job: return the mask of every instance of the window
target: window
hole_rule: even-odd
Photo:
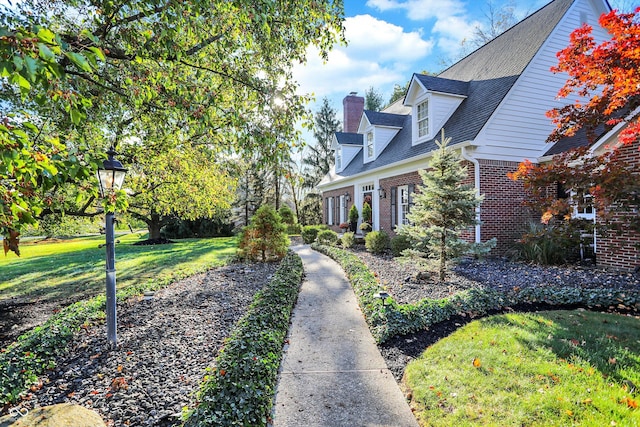
[[[417,111],[418,138],[424,137],[428,135],[429,133],[428,108],[428,99],[423,102],[417,105]]]
[[[587,189],[586,191],[571,192],[571,204],[573,208],[573,217],[582,219],[593,220],[595,219],[595,210],[593,206],[592,200],[592,196]]]
[[[343,195],[341,195],[339,201],[340,206],[339,213],[339,223],[346,223],[347,221],[347,206],[346,197]]]
[[[334,216],[333,218],[334,210],[334,199],[335,198],[331,197],[327,199],[328,205],[328,211],[327,224],[329,225],[333,225],[334,223]]]
[[[407,216],[410,210],[410,201],[409,190],[408,186],[402,186],[398,188],[398,225],[404,225],[409,223]]]
[[[406,215],[411,211],[411,206],[413,205],[412,196],[415,189],[415,184],[409,184],[404,186],[392,187],[390,188],[391,196],[391,225],[393,229],[410,223]]]
[[[366,144],[367,152],[367,158],[372,158],[374,155],[374,138],[373,131],[367,133],[367,140]]]
[[[338,170],[342,169],[342,150],[339,146],[336,150],[335,155],[335,166],[336,170]]]

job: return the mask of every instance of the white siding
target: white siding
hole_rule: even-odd
[[[355,157],[362,148],[361,146],[343,145],[342,148],[342,169],[336,171],[340,172],[346,168],[349,164]]]
[[[399,129],[394,128],[378,127],[376,126],[374,134],[375,135],[374,148],[374,158],[377,158],[380,154],[385,149],[388,144],[399,131]]]
[[[556,53],[567,46],[569,42],[569,34],[576,28],[581,27],[581,18],[587,17],[588,21],[594,28],[593,33],[597,40],[606,39],[606,32],[596,23],[600,12],[594,9],[590,0],[581,0],[573,5],[525,70],[475,140],[478,146],[473,156],[477,158],[489,158],[516,161],[527,159],[535,159],[543,154],[552,146],[544,142],[555,126],[545,114],[550,109],[572,103],[576,96],[562,99],[555,99],[558,91],[568,78],[567,74],[552,74],[550,68],[557,64]]]
[[[437,134],[446,122],[455,111],[464,99],[463,97],[448,96],[446,95],[436,93],[432,93],[429,105],[431,122],[430,125],[430,135],[433,136]]]

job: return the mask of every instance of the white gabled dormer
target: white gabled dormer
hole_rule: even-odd
[[[434,138],[437,133],[456,110],[467,96],[469,82],[441,78],[422,74],[414,74],[406,94],[404,102],[405,106],[411,107],[412,121],[412,144],[416,145]]]
[[[342,172],[356,156],[358,152],[362,149],[363,143],[362,135],[357,133],[336,132],[333,137],[332,148],[334,150],[335,162],[335,172],[338,173]]]
[[[363,140],[363,162],[366,163],[373,161],[377,158],[401,129],[405,119],[405,115],[385,113],[365,110],[362,116],[358,130],[358,134],[362,134]]]

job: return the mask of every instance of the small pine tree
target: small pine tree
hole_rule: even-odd
[[[254,261],[261,261],[263,262],[282,259],[286,254],[290,242],[286,232],[286,228],[276,210],[272,207],[268,205],[264,205],[259,208],[251,219],[250,225],[244,228],[239,245],[239,253],[240,257]]]
[[[461,184],[467,176],[467,171],[457,154],[452,150],[446,148],[451,138],[445,138],[443,129],[440,142],[436,140],[439,149],[432,158],[429,171],[420,171],[423,184],[413,198],[415,203],[407,217],[411,224],[400,227],[400,234],[408,236],[413,243],[413,248],[403,252],[404,257],[418,262],[420,266],[437,270],[439,281],[444,281],[446,277],[447,261],[461,256],[471,245],[459,237],[459,232],[476,223],[475,210],[483,200],[472,186]],[[432,263],[435,258],[435,267]]]

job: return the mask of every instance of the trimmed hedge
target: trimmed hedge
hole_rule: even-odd
[[[640,311],[640,291],[632,290],[586,289],[571,287],[540,287],[520,289],[514,289],[508,292],[485,289],[469,289],[444,299],[424,299],[412,304],[397,304],[392,298],[386,299],[386,308],[382,308],[382,302],[373,296],[379,291],[378,281],[363,262],[355,255],[338,248],[318,245],[312,245],[314,249],[329,256],[341,265],[350,281],[358,298],[361,309],[377,342],[381,343],[397,335],[403,335],[418,331],[457,315],[481,316],[493,311],[521,304],[538,303],[560,306],[579,306],[587,308],[603,308],[614,307],[635,312]]]
[[[185,426],[267,426],[270,414],[277,383],[277,374],[282,356],[284,342],[288,331],[290,316],[296,301],[303,275],[302,260],[290,250],[269,284],[255,296],[254,300],[248,311],[240,321],[216,360],[215,368],[209,369],[197,395],[198,407],[185,413]]]
[[[20,336],[15,342],[0,352],[0,400],[1,404],[15,403],[45,371],[53,369],[57,358],[64,355],[68,352],[68,346],[81,326],[103,321],[105,317],[106,296],[100,295],[90,299],[77,302],[66,307],[59,312],[53,315],[42,325],[35,328]],[[148,290],[153,291],[163,288],[178,280],[223,265],[219,261],[188,270],[178,271],[170,276],[160,279],[151,279],[145,282],[130,285],[117,293],[118,303],[135,295],[139,295]]]

